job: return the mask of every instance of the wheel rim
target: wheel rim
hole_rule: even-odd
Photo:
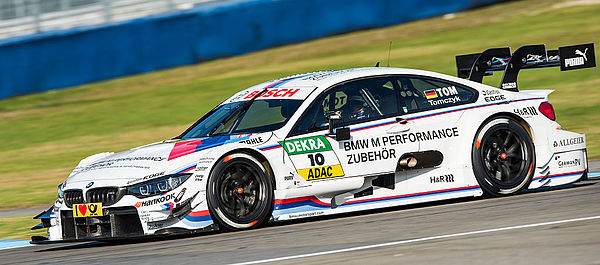
[[[501,186],[510,187],[520,183],[527,176],[526,171],[528,170],[527,165],[529,157],[527,150],[527,146],[523,139],[510,129],[506,128],[497,128],[489,131],[482,144],[481,153],[485,170],[488,175],[490,180]]]
[[[260,203],[265,200],[265,192],[264,183],[259,175],[258,171],[250,165],[243,163],[236,163],[225,168],[222,175],[222,179],[218,188],[219,193],[218,200],[224,213],[228,218],[237,223],[243,223],[253,221],[259,213]]]

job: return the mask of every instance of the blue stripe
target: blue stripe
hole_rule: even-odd
[[[323,205],[310,200],[306,200],[302,201],[299,201],[290,203],[280,204],[275,205],[275,210],[281,210],[295,208],[307,206],[323,209],[326,208],[331,208],[331,206],[327,205]]]
[[[388,198],[376,199],[365,201],[350,202],[342,204],[338,207],[350,207],[358,205],[378,203],[390,201],[403,200],[424,197],[434,196],[468,191],[475,190],[480,190],[480,187],[465,187],[445,191],[424,193],[425,194],[417,194],[402,196],[403,195]],[[319,204],[310,200],[304,200],[306,201],[292,202],[294,203],[281,204],[275,205],[275,209],[274,212],[279,215],[296,213],[310,211],[325,209],[329,209],[330,206]]]
[[[276,144],[274,145],[273,145],[262,147],[257,148],[262,151],[263,150],[276,147],[280,146],[280,144]]]
[[[313,75],[312,73],[310,74],[305,74],[291,78],[282,80],[268,86],[270,88],[274,88],[282,86],[282,85],[291,81],[294,80],[311,75]]]
[[[416,198],[423,197],[435,196],[439,195],[446,194],[461,192],[473,190],[478,190],[481,188],[479,187],[473,187],[469,188],[463,188],[457,189],[438,192],[411,195],[398,197],[394,197],[375,200],[369,201],[349,202],[349,203],[341,205],[340,207],[346,206],[350,206],[362,204],[366,204],[384,202],[389,201],[400,200]]]
[[[192,222],[199,222],[212,220],[210,215],[200,216],[192,216],[188,215],[183,219],[185,219]]]
[[[406,118],[406,120],[412,120],[426,117],[445,114],[447,113],[460,111],[472,109],[481,107],[485,107],[493,105],[497,105],[504,102],[497,102],[495,103],[491,103],[475,106],[466,107],[448,110],[434,113],[417,116],[411,117]],[[366,126],[356,128],[351,130],[352,131],[366,129],[379,126],[393,124],[397,122],[395,121],[387,121],[389,122],[385,122]],[[542,97],[538,97],[540,98],[531,98],[515,100],[508,101],[508,103],[523,101],[528,100],[534,100],[545,99]]]
[[[0,240],[0,249],[10,248],[15,247],[20,247],[30,245],[29,241],[23,240],[14,240],[8,239],[10,240]]]
[[[180,173],[195,167],[197,165],[195,164],[194,164],[190,166],[177,172],[176,174]]]
[[[397,123],[397,121],[388,121],[390,122],[386,122],[378,124],[370,125],[356,128],[351,130],[351,131],[355,131],[359,130],[368,129],[374,127],[386,125]]]
[[[466,107],[449,110],[435,113],[412,117],[407,119],[408,120],[421,118],[429,116],[437,115],[441,115],[446,113],[460,111],[476,108],[483,107],[491,106],[492,105],[497,105],[505,102],[497,102],[495,103],[491,103],[475,106]],[[530,100],[535,100],[544,99],[543,97],[539,97],[537,98],[531,98],[515,100],[507,101],[509,103]]]

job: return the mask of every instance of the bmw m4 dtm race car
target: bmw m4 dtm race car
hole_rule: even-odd
[[[100,153],[83,159],[58,188],[58,197],[52,208],[35,217],[42,222],[32,229],[48,228],[48,237],[32,237],[33,243],[118,239],[153,235],[166,235],[220,229],[236,230],[254,228],[268,221],[278,221],[463,197],[512,195],[522,190],[567,184],[585,178],[587,171],[585,135],[563,130],[555,120],[553,106],[547,101],[551,90],[517,90],[517,76],[520,69],[560,66],[562,71],[595,66],[593,43],[548,50],[542,45],[523,46],[512,54],[510,48],[498,48],[456,57],[459,78],[422,70],[377,67],[318,72],[292,76],[263,83],[241,91],[215,107],[176,138],[117,153]],[[505,71],[499,88],[481,84],[483,77],[495,71]]]

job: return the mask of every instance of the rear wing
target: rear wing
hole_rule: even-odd
[[[488,49],[481,53],[462,55],[456,56],[456,64],[458,73],[458,77],[467,78],[472,81],[478,82],[482,82],[484,77],[498,71],[505,71],[500,84],[501,89],[512,91],[518,91],[517,82],[517,78],[518,74],[521,69],[530,69],[552,67],[560,67],[561,71],[573,70],[577,69],[594,67],[596,66],[594,46],[593,43],[570,46],[560,47],[556,50],[547,50],[545,44],[537,45],[530,45],[519,47],[512,55],[510,47]]]

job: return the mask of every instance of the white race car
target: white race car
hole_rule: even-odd
[[[585,135],[566,131],[555,121],[555,113],[548,99],[551,90],[518,91],[516,80],[519,69],[559,66],[564,70],[595,66],[593,44],[562,47],[557,51],[547,51],[544,45],[525,46],[511,54],[510,48],[490,49],[482,53],[456,57],[459,75],[471,80],[420,70],[376,67],[319,72],[292,76],[253,86],[234,95],[216,107],[176,138],[117,153],[100,153],[83,159],[58,189],[58,198],[52,208],[35,217],[42,223],[31,229],[48,228],[48,237],[32,237],[32,243],[119,239],[143,236],[188,233],[218,229],[250,229],[267,222],[333,214],[463,197],[511,195],[523,190],[567,184],[585,178],[587,171]],[[505,71],[501,89],[481,84],[483,76],[494,71]]]

